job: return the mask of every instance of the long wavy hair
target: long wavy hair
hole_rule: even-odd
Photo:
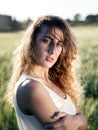
[[[41,33],[43,26],[45,26],[49,28],[49,30],[57,28],[61,30],[62,31],[64,35],[64,39],[63,48],[61,53],[57,61],[49,70],[49,76],[52,81],[53,82],[59,86],[65,93],[70,95],[75,104],[79,104],[80,98],[80,97],[83,93],[83,86],[82,88],[80,84],[80,80],[77,76],[75,72],[77,64],[74,64],[77,59],[78,55],[77,54],[77,48],[75,39],[70,30],[68,25],[66,21],[61,18],[57,16],[45,16],[38,18],[35,22],[31,23],[31,24],[28,28],[21,43],[15,51],[13,57],[13,62],[12,75],[10,80],[9,83],[7,91],[7,99],[12,105],[13,103],[13,92],[15,85],[19,79],[19,78],[26,70],[31,76],[30,72],[31,73],[32,66],[34,63],[34,48],[36,43],[36,39],[39,33]]]

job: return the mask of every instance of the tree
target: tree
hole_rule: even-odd
[[[77,15],[74,15],[73,19],[75,22],[79,22],[81,19],[81,15],[79,14],[75,14]]]
[[[98,15],[89,15],[87,16],[85,21],[88,23],[93,23],[98,22]]]

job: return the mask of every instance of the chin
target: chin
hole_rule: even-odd
[[[42,66],[48,69],[50,69],[54,64],[50,65],[44,65]]]
[[[50,69],[54,64],[50,65],[46,67]]]
[[[40,65],[44,67],[45,68],[49,69],[56,63],[41,63]]]

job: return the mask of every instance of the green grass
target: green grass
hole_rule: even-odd
[[[97,58],[98,52],[98,27],[96,26],[82,26],[78,27],[72,27],[73,34],[76,36],[79,49],[80,57],[82,63],[81,70],[83,78],[86,80],[86,96],[84,100],[84,104],[82,107],[82,109],[88,119],[88,130],[98,130],[98,88],[98,62]],[[0,130],[18,130],[15,115],[13,109],[4,101],[3,100],[3,99],[6,89],[8,82],[10,76],[11,64],[12,53],[13,51],[21,40],[22,37],[24,33],[23,31],[19,31],[21,32],[5,33],[0,33]]]
[[[0,55],[2,55],[10,53],[14,50],[12,49],[16,49],[15,48],[20,41],[21,38],[24,32],[22,31],[20,32],[6,33],[0,33]]]
[[[77,27],[73,28],[73,31],[77,37],[77,41],[79,42],[80,56],[82,63],[81,70],[85,80],[86,80],[86,98],[84,100],[84,106],[82,106],[83,110],[86,115],[86,116],[88,119],[89,124],[88,126],[88,130],[98,130],[98,121],[97,123],[98,117],[98,27],[94,26],[88,26],[86,27]]]
[[[10,75],[11,62],[12,54],[13,51],[19,43],[24,33],[22,30],[21,32],[7,33],[0,33],[0,69],[1,67],[0,72],[0,130],[18,130],[17,124],[16,122],[16,118],[13,110],[9,104],[7,104],[4,100],[4,96]]]

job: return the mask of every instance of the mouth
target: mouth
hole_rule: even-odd
[[[46,57],[46,61],[51,62],[55,61],[54,60],[54,58],[50,57]]]

